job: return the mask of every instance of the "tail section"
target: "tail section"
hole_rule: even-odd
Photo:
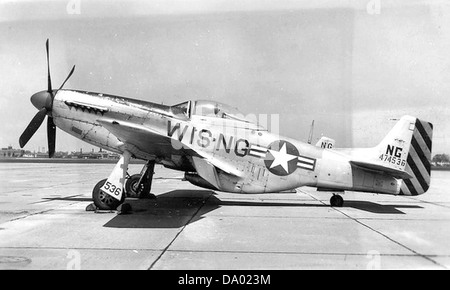
[[[407,179],[403,179],[401,185],[399,195],[417,195],[425,193],[429,189],[430,183],[431,159],[433,125],[428,122],[417,119],[416,120],[410,147],[405,170],[414,177]]]
[[[394,127],[376,148],[378,153],[378,161],[382,166],[393,170],[406,172],[409,177],[402,177],[399,195],[417,195],[425,193],[428,189],[430,185],[431,156],[433,124],[410,116],[403,116]]]
[[[396,170],[403,171],[405,170],[407,159],[415,126],[416,118],[409,116],[405,116],[400,119],[386,136],[379,144],[376,148],[377,150],[377,161],[385,167]]]

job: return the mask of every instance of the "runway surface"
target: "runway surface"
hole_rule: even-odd
[[[405,197],[346,192],[344,208],[333,208],[329,206],[330,193],[317,192],[312,188],[301,188],[295,193],[248,195],[231,194],[201,189],[181,180],[183,173],[156,166],[152,192],[158,196],[156,200],[127,199],[134,209],[130,215],[118,215],[114,212],[95,213],[84,210],[91,201],[92,188],[100,180],[108,176],[114,164],[52,164],[0,163],[1,188],[0,193],[0,269],[450,269],[450,172],[433,171],[430,191],[418,197]],[[130,165],[130,174],[139,173],[142,165]]]

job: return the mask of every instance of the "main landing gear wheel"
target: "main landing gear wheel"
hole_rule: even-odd
[[[141,174],[135,174],[130,177],[127,180],[125,184],[125,190],[128,197],[137,198],[138,198],[145,195],[150,193],[150,184],[147,182],[142,182],[139,184],[140,178],[141,180]]]
[[[149,160],[144,166],[140,174],[135,174],[129,177],[126,182],[124,187],[125,187],[126,196],[140,198],[153,199],[157,197],[150,193],[152,184],[152,181],[154,173],[155,161]]]
[[[92,195],[93,201],[95,205],[98,209],[103,210],[115,210],[124,201],[123,197],[122,200],[118,200],[106,193],[99,189],[103,186],[107,179],[103,179],[96,184],[92,192]]]
[[[342,207],[344,202],[343,198],[339,195],[333,195],[330,199],[330,205],[333,207]]]

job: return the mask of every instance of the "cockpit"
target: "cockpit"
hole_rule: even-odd
[[[252,120],[245,118],[244,114],[237,109],[225,104],[219,102],[206,100],[200,100],[196,101],[189,101],[185,102],[172,106],[173,113],[178,114],[184,114],[187,118],[191,118],[193,116],[199,116],[221,118],[234,120],[248,123],[252,123]]]

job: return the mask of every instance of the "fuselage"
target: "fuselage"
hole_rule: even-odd
[[[196,171],[190,152],[202,152],[225,164],[230,164],[236,172],[243,173],[238,176],[217,169],[220,191],[247,193],[277,192],[304,186],[311,186],[335,191],[346,190],[354,190],[392,194],[397,194],[399,189],[398,181],[392,177],[358,168],[350,164],[348,156],[337,151],[321,148],[289,138],[274,134],[250,122],[226,117],[226,112],[221,115],[199,114],[192,111],[183,111],[181,108],[104,94],[70,90],[58,90],[53,103],[52,116],[57,127],[79,139],[96,146],[119,154],[128,149],[137,159],[153,160],[170,168],[187,172]],[[157,135],[164,136],[161,140],[157,138],[124,133],[117,137],[101,124],[101,120],[113,120],[136,124],[148,128]],[[169,144],[164,138],[172,141]]]

